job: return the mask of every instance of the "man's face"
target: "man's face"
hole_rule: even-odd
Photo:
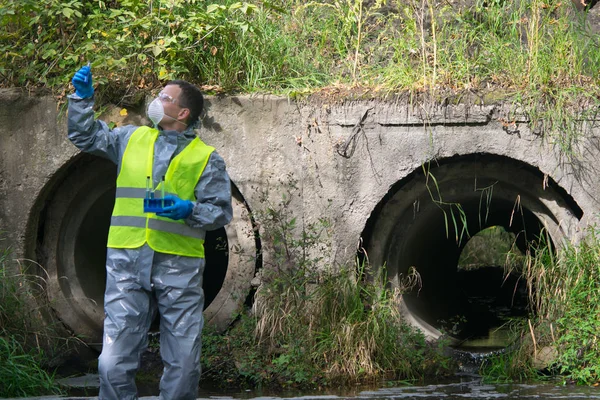
[[[183,108],[180,104],[179,96],[181,92],[181,88],[177,85],[166,85],[163,89],[158,96],[162,103],[165,111],[165,114],[171,117],[176,119],[180,119],[179,114]]]

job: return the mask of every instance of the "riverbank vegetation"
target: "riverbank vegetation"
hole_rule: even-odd
[[[575,115],[595,112],[599,103],[600,52],[597,37],[586,23],[585,12],[576,11],[571,1],[546,0],[504,1],[465,0],[436,3],[431,0],[327,0],[319,1],[277,0],[242,2],[230,0],[132,0],[87,2],[79,0],[60,1],[0,0],[0,86],[50,89],[59,97],[71,92],[69,83],[74,71],[91,61],[98,101],[130,106],[169,79],[182,78],[202,86],[206,92],[278,93],[292,97],[314,95],[331,101],[351,98],[392,97],[400,93],[409,93],[414,102],[426,95],[431,102],[464,102],[465,95],[475,93],[480,101],[506,101],[520,107],[536,132],[546,135],[569,153],[580,129]]]
[[[27,282],[28,279],[36,279],[17,271],[8,264],[13,264],[8,250],[4,249],[0,254],[0,383],[0,397],[18,397],[35,396],[47,394],[61,394],[62,392],[54,380],[54,376],[45,369],[49,363],[49,358],[43,346],[48,343],[48,337],[50,329],[41,331],[36,328],[34,321],[37,317],[37,311],[25,299],[31,298],[32,294],[30,290],[32,282]]]
[[[522,272],[523,277],[527,280],[533,316],[530,320],[521,322],[514,327],[515,345],[502,354],[489,360],[483,367],[483,372],[488,378],[513,381],[540,378],[539,370],[544,370],[546,375],[560,377],[566,382],[590,385],[600,383],[600,341],[598,335],[600,331],[600,239],[598,229],[590,229],[580,244],[564,243],[554,246],[548,238],[542,238],[528,254]]]
[[[261,242],[269,248],[260,286],[254,296],[252,308],[241,313],[239,322],[225,335],[205,334],[203,345],[203,375],[205,379],[241,385],[314,389],[334,385],[339,386],[380,382],[386,380],[419,381],[425,378],[440,378],[454,373],[456,365],[446,352],[446,342],[427,343],[423,334],[407,324],[399,313],[398,301],[401,293],[419,284],[419,277],[414,271],[403,278],[401,286],[393,291],[389,290],[384,272],[373,275],[367,264],[358,261],[356,265],[340,266],[327,265],[325,256],[331,243],[331,227],[327,219],[323,218],[309,222],[303,221],[290,213],[290,202],[297,196],[293,178],[284,184],[290,189],[277,203],[271,203],[266,192],[263,197],[264,209],[253,214],[261,223]]]
[[[279,271],[268,276],[257,296],[253,312],[244,314],[234,328],[224,336],[207,333],[203,345],[203,379],[250,387],[317,389],[333,386],[340,387],[351,387],[357,384],[378,383],[389,381],[402,381],[419,382],[425,378],[438,379],[451,375],[455,371],[452,359],[444,353],[443,343],[433,344],[427,343],[423,335],[403,321],[399,313],[396,293],[385,290],[382,282],[367,284],[355,280],[354,271],[343,270],[338,272],[305,273],[298,271]]]

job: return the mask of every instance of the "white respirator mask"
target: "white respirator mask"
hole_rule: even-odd
[[[157,97],[149,104],[147,110],[147,114],[148,118],[152,121],[155,127],[161,122],[164,117],[169,118],[186,126],[188,125],[177,119],[165,114],[164,106],[160,98]]]
[[[155,98],[149,105],[147,109],[147,114],[148,118],[152,121],[155,127],[158,125],[165,115],[164,108],[163,104],[159,98]]]

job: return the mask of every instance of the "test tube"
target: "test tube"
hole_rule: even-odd
[[[145,198],[148,199],[150,198],[150,176],[147,176],[146,187],[146,189]]]
[[[161,193],[162,202],[161,206],[164,207],[165,188],[165,177],[163,174],[162,178]]]
[[[88,83],[89,78],[90,74],[89,72],[85,77],[84,79],[84,83]],[[91,65],[91,64],[88,60],[87,66],[90,67]]]

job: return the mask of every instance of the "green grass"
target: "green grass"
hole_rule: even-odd
[[[568,155],[576,155],[574,143],[584,134],[582,120],[600,104],[600,48],[597,36],[586,25],[585,14],[575,10],[571,2],[554,0],[476,1],[468,8],[462,2],[437,4],[432,0],[379,0],[368,2],[349,0],[243,2],[216,0],[207,3],[193,0],[168,0],[149,2],[134,0],[87,2],[80,0],[38,2],[30,0],[0,0],[0,86],[49,89],[60,99],[71,91],[69,84],[74,72],[88,61],[92,63],[97,102],[133,106],[168,79],[181,78],[202,86],[209,93],[257,92],[287,95],[295,98],[333,87],[340,90],[323,92],[341,98],[389,97],[402,92],[410,92],[415,100],[424,95],[434,101],[442,101],[455,93],[474,92],[483,94],[493,90],[495,100],[503,100],[523,110],[530,120],[530,127]]]
[[[132,0],[89,3],[77,0],[38,2],[27,0],[1,0],[0,16],[4,57],[0,63],[2,85],[51,87],[59,91],[65,88],[74,70],[89,59],[102,87],[115,83],[133,90],[175,77],[183,77],[202,84],[217,85],[229,90],[281,92],[297,86],[298,79],[304,79],[308,87],[322,87],[337,83],[370,85],[388,90],[435,90],[436,85],[452,89],[479,88],[486,83],[531,92],[563,87],[590,88],[589,83],[597,82],[600,59],[597,40],[585,27],[568,3],[545,0],[476,3],[470,8],[445,5],[438,9],[432,1],[379,0],[365,4],[357,0],[319,1],[304,2],[289,0],[244,3],[224,0],[216,0],[209,4],[180,0],[162,1],[149,8],[148,3]]]
[[[538,371],[534,366],[534,360],[546,350],[550,349],[553,356],[546,360],[545,366],[550,374],[562,377],[565,382],[590,385],[600,382],[600,342],[597,337],[600,330],[600,240],[597,228],[590,228],[580,244],[563,243],[559,249],[553,248],[547,238],[542,237],[527,256],[523,271],[530,289],[530,303],[535,316],[525,325],[515,330],[515,345],[505,354],[490,360],[482,371],[490,379],[504,379],[511,380],[535,377]]]
[[[423,334],[408,325],[399,313],[399,291],[388,290],[383,267],[377,276],[367,264],[331,267],[325,264],[322,256],[330,242],[329,234],[331,227],[325,218],[313,223],[306,223],[290,214],[288,205],[296,196],[295,181],[289,181],[290,189],[277,204],[271,204],[268,192],[262,196],[264,209],[258,212],[264,233],[261,237],[263,245],[272,249],[269,259],[264,261],[270,266],[263,270],[262,283],[255,295],[252,309],[241,312],[241,320],[224,336],[216,335],[209,330],[205,336],[203,347],[203,374],[206,379],[218,379],[224,382],[241,382],[253,385],[288,386],[308,388],[337,384],[344,385],[385,380],[417,380],[427,377],[438,377],[453,372],[453,362],[443,354],[443,344],[427,344]],[[408,276],[405,285],[410,286],[416,277]]]
[[[590,230],[584,241],[577,246],[570,245],[555,258],[550,257],[547,253],[539,256],[546,261],[542,269],[533,262],[530,275],[535,276],[534,284],[540,293],[535,295],[539,313],[554,323],[556,341],[555,345],[558,350],[557,367],[560,373],[576,383],[589,384],[600,382],[600,342],[599,338],[600,324],[600,241],[597,230]]]
[[[41,366],[44,359],[44,354],[33,350],[26,350],[18,340],[18,336],[9,332],[2,332],[9,335],[5,337],[0,335],[0,381],[3,383],[0,386],[0,397],[23,397],[36,396],[50,394],[63,394],[59,388],[54,380],[54,376],[46,371]]]
[[[311,388],[334,385],[349,385],[386,380],[407,380],[418,381],[425,378],[439,378],[453,373],[453,362],[443,354],[443,347],[427,343],[423,335],[404,322],[398,312],[397,294],[386,290],[380,282],[371,284],[355,280],[353,269],[345,269],[336,273],[322,271],[317,275],[308,276],[288,271],[267,276],[257,294],[252,312],[243,315],[240,322],[224,336],[207,331],[203,345],[203,379],[257,386]]]
[[[0,397],[16,397],[37,396],[49,394],[63,394],[54,380],[54,376],[43,368],[51,358],[45,351],[42,344],[46,344],[50,338],[51,329],[34,329],[35,310],[27,301],[30,282],[25,274],[13,272],[13,263],[8,250],[4,250],[0,255],[0,383]]]

